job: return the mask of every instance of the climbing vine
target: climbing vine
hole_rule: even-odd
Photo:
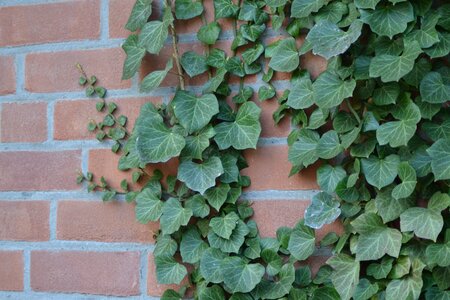
[[[131,133],[126,130],[126,117],[114,115],[116,105],[100,101],[97,108],[106,112],[103,122],[88,124],[99,139],[110,138],[114,141],[113,152],[121,151],[119,170],[133,170],[133,181],[141,183],[142,189],[130,190],[126,179],[120,186],[128,201],[136,203],[136,218],[141,223],[160,221],[160,230],[156,235],[155,259],[157,279],[161,284],[179,283],[188,276],[180,290],[166,290],[162,299],[182,299],[187,288],[194,287],[194,298],[203,299],[450,299],[450,116],[448,106],[450,98],[450,70],[448,63],[450,44],[450,5],[443,1],[413,0],[243,0],[238,3],[227,0],[214,0],[214,21],[208,22],[202,1],[184,0],[164,1],[160,19],[152,20],[152,0],[137,0],[125,27],[132,32],[122,46],[127,55],[123,69],[123,80],[136,75],[146,54],[166,58],[165,68],[146,75],[140,83],[141,92],[150,92],[157,88],[169,73],[175,73],[179,81],[175,95],[166,106],[145,103]],[[251,203],[239,200],[243,188],[250,185],[250,178],[239,173],[247,166],[242,150],[256,148],[261,129],[259,118],[261,110],[253,101],[255,92],[243,79],[252,74],[262,74],[263,84],[257,92],[258,101],[278,101],[279,107],[273,116],[276,123],[290,114],[293,129],[288,138],[291,176],[320,161],[316,178],[322,191],[314,197],[303,218],[294,228],[280,227],[275,238],[260,238],[256,222],[250,219],[253,213]],[[338,219],[344,224],[344,234],[330,233],[321,240],[320,247],[330,248],[333,254],[313,278],[309,266],[299,267],[298,263],[307,260],[316,250],[315,230]],[[206,46],[203,54],[192,51],[179,52],[176,20],[186,20],[199,17],[204,23],[197,33],[198,40]],[[309,52],[328,59],[327,69],[316,78],[300,67],[300,61]],[[222,30],[219,20],[224,18],[232,21],[234,34],[230,49],[220,49],[218,41]],[[105,190],[105,200],[111,200],[118,192],[108,186],[104,178],[94,184],[94,175],[80,175],[79,181],[88,180],[90,190]],[[282,95],[277,95],[272,79],[275,72],[290,73],[290,86]],[[147,165],[178,161],[177,175],[165,175],[158,170],[149,175]],[[200,90],[189,90],[186,80],[204,73],[208,74],[208,80]],[[268,30],[280,33],[281,39],[270,43],[264,37]],[[231,83],[236,77],[240,78],[239,88],[233,91]],[[171,46],[170,50],[161,51],[166,44]]]

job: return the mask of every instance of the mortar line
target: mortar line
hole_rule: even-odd
[[[16,83],[16,91],[15,95],[20,95],[24,93],[25,81],[25,55],[21,54],[17,54],[15,59]]]
[[[118,242],[108,242],[86,241],[60,240],[49,240],[51,241],[39,242],[13,241],[2,241],[2,250],[24,250],[24,265],[27,266],[29,272],[29,257],[30,251],[38,251],[42,250],[49,251],[64,251],[68,252],[73,251],[108,252],[127,252],[131,251],[138,252],[145,250],[153,252],[154,248],[154,244],[148,243]]]
[[[148,279],[148,255],[149,251],[145,249],[141,251],[140,264],[140,291],[142,295],[146,295],[147,294],[148,286],[147,287]]]
[[[160,300],[160,297],[154,297],[145,295],[129,296],[111,296],[92,294],[75,293],[53,292],[27,291],[29,292],[0,291],[0,299],[6,299],[21,300],[25,299],[30,300],[40,300],[44,299],[49,300],[122,300],[126,299],[135,300]]]
[[[100,40],[105,41],[109,40],[109,0],[101,0],[100,7]]]
[[[30,251],[29,249],[25,249],[23,252],[24,266],[24,279],[23,277],[24,283],[23,281],[24,287],[24,291],[31,291],[30,275],[31,255]],[[2,249],[4,249],[3,246],[2,244]]]
[[[55,102],[52,101],[47,103],[47,141],[49,142],[53,141],[54,125],[54,110]]]
[[[81,161],[81,172],[85,175],[89,170],[89,149],[87,148],[82,148]]]
[[[2,2],[0,2],[0,7],[19,6],[35,5],[42,4],[49,4],[60,3],[71,2],[71,0],[2,0]]]
[[[57,215],[58,203],[56,199],[51,199],[50,202],[49,222],[50,240],[52,240],[52,241],[57,239],[57,233],[56,235],[57,229]]]

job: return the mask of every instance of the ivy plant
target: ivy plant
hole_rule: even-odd
[[[123,131],[118,140],[128,140],[121,150],[119,170],[133,170],[133,181],[142,183],[137,190],[130,190],[126,181],[121,186],[127,200],[135,203],[137,220],[142,223],[159,221],[160,229],[156,234],[155,259],[157,280],[162,284],[188,282],[177,290],[166,290],[162,299],[182,299],[187,288],[192,288],[195,299],[396,299],[450,299],[450,130],[448,102],[450,98],[450,71],[448,59],[450,48],[450,5],[438,0],[241,0],[237,3],[230,0],[213,0],[215,21],[207,22],[203,2],[195,0],[164,1],[162,18],[149,20],[152,13],[152,0],[137,0],[125,27],[132,32],[122,46],[127,55],[123,68],[123,79],[134,77],[145,55],[160,55],[165,44],[173,48],[164,68],[146,75],[140,84],[142,91],[151,92],[161,84],[169,72],[175,72],[179,80],[175,95],[168,104],[158,105],[148,103],[143,106],[132,132]],[[256,147],[261,130],[259,119],[262,109],[252,101],[253,95],[261,101],[278,101],[279,107],[273,116],[276,123],[290,115],[293,129],[287,140],[293,176],[307,168],[317,168],[317,181],[322,191],[315,195],[301,220],[292,228],[280,227],[275,238],[261,238],[254,220],[251,203],[239,199],[243,188],[250,186],[250,179],[239,172],[248,166],[242,152]],[[175,20],[187,20],[200,18],[203,23],[196,36],[205,47],[204,53],[179,51]],[[328,60],[327,69],[315,78],[299,63],[311,52]],[[314,255],[319,245],[333,254],[314,276],[304,261]],[[230,53],[218,46],[222,29],[218,19],[229,18],[234,26]],[[178,165],[176,174],[148,173],[146,166],[176,160]],[[314,230],[336,221],[343,223],[344,233],[329,233],[318,243]],[[290,86],[281,96],[271,82],[275,72],[290,73]],[[208,80],[200,90],[189,90],[184,79],[208,73]],[[244,83],[245,76],[261,73],[264,83],[257,93]],[[102,126],[125,125],[109,109]],[[283,33],[277,41],[270,43],[265,38],[268,29]],[[89,189],[106,188],[109,201],[117,193],[103,185],[91,184]],[[230,79],[240,78],[239,87],[232,92]],[[94,180],[91,173],[79,179]],[[92,129],[103,130],[96,124]],[[116,134],[108,134],[115,141]]]

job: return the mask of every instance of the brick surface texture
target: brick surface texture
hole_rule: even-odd
[[[88,74],[97,76],[99,84],[108,88],[108,101],[115,101],[120,108],[118,114],[129,116],[127,128],[131,130],[141,107],[146,102],[167,103],[173,96],[178,80],[176,75],[170,74],[152,94],[140,94],[138,82],[150,72],[164,67],[166,59],[173,51],[169,44],[163,50],[164,57],[147,54],[137,76],[129,80],[121,80],[122,66],[125,55],[120,47],[128,33],[124,27],[135,0],[7,0],[0,2],[0,299],[118,299],[124,297],[135,299],[158,299],[168,286],[157,284],[152,252],[159,223],[139,224],[135,219],[134,206],[123,201],[103,203],[100,194],[87,193],[85,186],[76,185],[75,179],[79,171],[103,175],[112,187],[120,190],[120,181],[125,178],[131,183],[131,173],[117,171],[118,156],[110,151],[110,144],[97,142],[95,136],[87,131],[87,123],[91,120],[101,121],[103,116],[95,110],[96,99],[87,98],[78,83],[79,72],[74,66],[80,62]],[[286,139],[291,130],[290,120],[286,119],[276,126],[271,115],[279,107],[275,99],[263,102],[254,99],[262,109],[262,134],[258,149],[244,152],[250,166],[242,173],[251,177],[252,185],[245,190],[244,198],[253,201],[254,217],[262,236],[273,237],[280,226],[293,226],[303,216],[311,198],[318,190],[315,165],[299,174],[288,178],[291,166],[287,159],[288,148]],[[202,23],[200,17],[187,21],[177,21],[181,53],[188,51],[205,52],[205,46],[193,42]],[[326,61],[309,53],[301,62],[302,67],[308,69],[315,78],[326,68]],[[230,54],[232,20],[220,19],[223,34],[216,46]],[[150,166],[146,171],[150,173],[155,169],[162,169],[166,174],[175,174],[179,160],[173,159],[167,163]],[[327,258],[326,252],[321,251],[304,263],[310,264],[314,273]],[[329,231],[343,232],[343,225],[336,221],[316,232],[319,240]],[[205,74],[185,81],[189,88],[200,89],[209,77]],[[275,73],[274,78],[278,86],[289,87],[290,74]],[[214,20],[214,11],[212,0],[205,0],[206,20]],[[244,79],[257,90],[263,83],[259,75]],[[266,44],[280,38],[280,33],[270,31],[262,39]],[[159,18],[162,1],[154,0],[152,20]],[[230,83],[235,94],[239,85],[239,78],[232,76]]]

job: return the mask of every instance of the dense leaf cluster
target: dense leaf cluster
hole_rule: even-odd
[[[188,283],[179,291],[167,290],[162,299],[180,299],[188,286],[195,286],[194,296],[199,299],[433,299],[450,299],[450,220],[449,216],[450,150],[450,69],[448,65],[450,46],[450,4],[429,0],[244,0],[237,3],[227,0],[214,0],[215,21],[207,23],[202,2],[190,0],[177,0],[173,3],[165,2],[161,20],[147,21],[152,13],[152,0],[137,0],[126,27],[133,32],[122,46],[127,55],[124,65],[123,79],[131,78],[138,70],[145,55],[158,55],[171,37],[173,55],[167,58],[166,68],[149,73],[141,82],[141,90],[148,92],[158,87],[169,72],[176,72],[181,83],[170,103],[159,106],[145,103],[120,157],[119,170],[135,169],[133,179],[143,182],[143,189],[127,192],[127,199],[136,202],[136,216],[139,222],[160,221],[160,228],[154,253],[158,281],[163,284],[180,283],[188,274],[187,264],[192,266]],[[257,91],[260,102],[277,97],[279,108],[273,116],[276,123],[289,113],[294,129],[288,138],[292,175],[320,161],[316,177],[322,191],[314,197],[302,220],[293,228],[279,227],[275,238],[260,238],[256,222],[249,219],[253,213],[250,202],[238,201],[244,187],[250,185],[250,179],[239,172],[247,166],[241,150],[256,148],[261,129],[259,118],[261,110],[252,100],[253,88],[244,85],[243,77],[261,72],[265,84]],[[332,249],[333,255],[314,277],[309,266],[298,265],[316,252],[315,230],[338,219],[344,223],[344,234],[329,233],[319,246]],[[207,48],[203,54],[190,51],[178,53],[175,19],[185,20],[198,17],[204,21],[196,36]],[[316,78],[300,68],[300,60],[310,51],[329,60],[327,69]],[[235,26],[231,57],[216,45],[222,30],[217,19],[232,18]],[[178,160],[177,176],[164,176],[160,171],[146,175],[146,165]],[[291,72],[290,88],[278,98],[271,82],[274,72]],[[197,76],[208,72],[208,79],[200,95],[184,89],[184,78]],[[270,21],[272,30],[287,32],[282,38],[270,44],[263,43],[263,37]],[[232,93],[227,81],[232,77],[241,77],[241,84],[231,103],[227,98]],[[268,61],[267,73],[263,71],[264,58]]]

